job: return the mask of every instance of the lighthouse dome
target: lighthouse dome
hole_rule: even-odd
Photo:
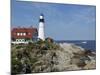
[[[42,13],[40,16],[40,19],[43,19],[44,17],[44,15]]]
[[[39,18],[39,22],[44,22],[44,15],[42,13]]]

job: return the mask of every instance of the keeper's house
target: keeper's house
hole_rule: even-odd
[[[28,44],[30,42],[36,41],[38,37],[38,32],[37,28],[32,28],[34,27],[30,28],[13,28],[11,31],[11,43],[14,44]]]

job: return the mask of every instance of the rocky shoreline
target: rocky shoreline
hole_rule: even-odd
[[[37,70],[41,70],[42,68],[42,71],[37,71],[39,72],[52,72],[67,71],[82,70],[87,70],[94,69],[96,68],[96,64],[95,53],[90,51],[86,51],[85,49],[80,47],[81,46],[77,46],[73,44],[63,43],[64,44],[59,44],[61,48],[62,49],[56,50],[47,50],[47,53],[41,57],[40,61],[43,62],[41,63],[45,65],[39,66],[35,69],[36,70],[34,71],[33,69],[33,72],[37,72],[36,71]]]
[[[12,73],[22,74],[25,73],[35,73],[50,72],[54,72],[67,71],[82,70],[86,70],[95,69],[96,67],[96,53],[89,50],[88,51],[83,48],[81,48],[81,47],[74,44],[64,43],[57,44],[55,43],[48,43],[49,45],[45,44],[47,43],[44,43],[40,44],[31,44],[23,46],[17,45],[12,46]]]
[[[85,50],[85,49],[80,47],[80,46],[77,46],[73,44],[64,43],[59,45],[60,45],[66,53],[67,52],[66,55],[68,55],[68,56],[66,56],[68,58],[69,57],[70,61],[69,61],[70,63],[66,65],[71,65],[71,67],[69,68],[69,70],[94,69],[96,68],[96,55],[95,52],[89,51],[89,50],[87,51],[87,50]],[[68,69],[65,69],[68,70]],[[72,66],[74,66],[72,67]],[[69,55],[68,54],[69,54]],[[66,61],[67,62],[67,61]],[[71,69],[72,68],[72,69]]]

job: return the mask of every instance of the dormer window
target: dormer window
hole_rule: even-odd
[[[21,37],[23,34],[24,33],[20,33]]]
[[[21,33],[17,33],[17,36],[21,35],[19,34]]]
[[[26,36],[26,33],[23,33],[23,36]]]
[[[28,35],[32,34],[30,33],[29,31]]]

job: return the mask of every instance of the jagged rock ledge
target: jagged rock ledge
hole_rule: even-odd
[[[69,68],[65,68],[66,71],[67,70],[74,70],[87,69],[95,69],[96,67],[96,53],[89,50],[88,51],[81,47],[74,44],[65,43],[61,43],[58,45],[61,45],[59,46],[63,48],[63,51],[62,51],[64,55],[58,54],[60,55],[64,61],[62,61],[62,62],[66,61],[64,62],[68,62],[67,60],[63,59],[64,58],[68,58],[68,60],[69,58],[69,64],[65,65],[67,64],[63,64],[64,66],[65,67],[65,66]]]
[[[81,48],[81,47],[74,44],[64,43],[63,44],[59,44],[59,45],[61,48],[62,49],[54,50],[46,50],[46,53],[42,55],[38,62],[35,64],[41,63],[41,65],[36,66],[36,68],[32,71],[35,72],[51,72],[66,71],[79,70],[83,70],[94,69],[96,68],[95,53],[91,52],[92,51],[87,51],[83,48]]]
[[[66,43],[62,43],[58,44],[54,43],[38,43],[40,44],[36,44],[22,45],[23,46],[17,45],[13,45],[12,48],[12,68],[13,72],[11,73],[18,73],[16,74],[21,73],[19,74],[24,73],[34,73],[51,72],[68,71],[76,70],[80,70],[95,69],[96,67],[96,56],[95,52],[85,50],[85,49],[81,47],[74,44]]]

